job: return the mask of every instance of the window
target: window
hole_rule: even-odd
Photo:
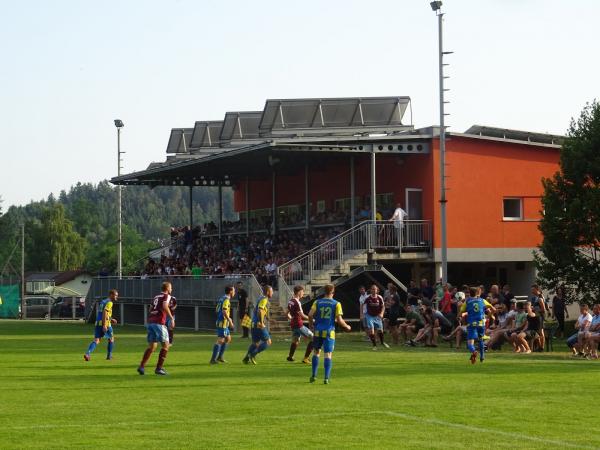
[[[521,198],[503,198],[503,220],[514,221],[523,220],[523,203]]]
[[[324,213],[325,211],[325,200],[321,200],[317,201],[317,213]]]

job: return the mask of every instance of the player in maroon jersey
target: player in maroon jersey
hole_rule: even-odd
[[[304,298],[304,288],[298,285],[294,287],[294,294],[293,298],[289,300],[287,307],[288,307],[288,319],[289,319],[292,332],[292,340],[287,361],[294,361],[293,357],[301,338],[309,340],[303,360],[303,364],[311,364],[309,357],[312,351],[312,346],[313,334],[311,330],[304,325],[303,321],[308,320],[308,316],[305,315],[303,311],[300,299]]]
[[[364,301],[366,308],[365,321],[368,335],[373,345],[373,350],[377,350],[377,344],[375,338],[375,329],[377,329],[378,336],[382,346],[389,348],[388,344],[384,342],[383,325],[383,321],[382,321],[385,309],[383,298],[378,293],[378,288],[376,285],[372,285],[370,289],[370,294]]]
[[[147,330],[148,334],[147,338],[149,345],[145,351],[140,365],[137,370],[140,375],[145,375],[145,366],[154,351],[157,347],[158,342],[162,343],[158,361],[154,374],[161,375],[168,375],[163,367],[164,361],[166,358],[169,347],[169,338],[166,324],[167,316],[170,320],[171,328],[175,328],[175,320],[169,308],[169,304],[171,299],[172,286],[170,282],[162,282],[162,292],[154,297],[149,310]]]

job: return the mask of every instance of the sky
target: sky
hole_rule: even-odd
[[[426,0],[305,0],[298,2],[263,0],[105,0],[99,3],[81,0],[0,0],[0,51],[3,61],[0,77],[0,193],[2,209],[44,199],[79,182],[97,182],[117,175],[116,130],[112,121],[118,117],[126,124],[122,132],[123,174],[144,169],[153,161],[163,161],[171,127],[192,127],[196,120],[220,120],[226,111],[262,110],[266,98],[411,96],[415,127],[439,124],[438,93],[437,19]],[[598,55],[600,2],[596,0],[443,0],[445,50],[455,52],[447,58],[449,131],[463,132],[473,124],[564,134],[572,117],[578,116],[585,103],[600,97],[600,59]]]

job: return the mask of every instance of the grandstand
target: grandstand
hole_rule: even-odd
[[[261,111],[228,111],[222,120],[198,120],[192,128],[173,128],[168,141],[166,162],[151,163],[147,169],[111,179],[115,185],[186,186],[191,190],[208,186],[234,190],[234,207],[241,220],[223,223],[221,202],[216,225],[197,227],[190,212],[189,227],[198,231],[195,242],[188,250],[188,256],[202,246],[218,252],[234,241],[242,254],[256,242],[290,242],[284,253],[268,253],[257,258],[276,258],[279,300],[284,303],[296,282],[307,286],[307,292],[318,294],[321,287],[331,281],[339,285],[338,294],[348,302],[358,281],[393,281],[402,288],[412,278],[438,279],[441,264],[438,223],[439,181],[439,129],[435,127],[417,128],[413,125],[410,96],[366,98],[268,99]],[[448,241],[449,280],[510,283],[516,292],[524,292],[534,278],[532,251],[541,240],[537,225],[540,217],[541,177],[551,176],[558,167],[560,136],[473,125],[464,133],[447,133]],[[409,215],[401,224],[388,221],[398,203]],[[227,266],[222,274],[232,276],[247,267]]]

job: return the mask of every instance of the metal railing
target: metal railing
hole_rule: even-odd
[[[430,221],[414,221],[397,222],[391,221],[364,221],[278,267],[279,288],[280,295],[291,296],[291,286],[297,283],[302,284],[311,283],[329,269],[335,268],[351,257],[371,250],[378,251],[393,251],[399,254],[406,252],[431,252],[431,225]]]

